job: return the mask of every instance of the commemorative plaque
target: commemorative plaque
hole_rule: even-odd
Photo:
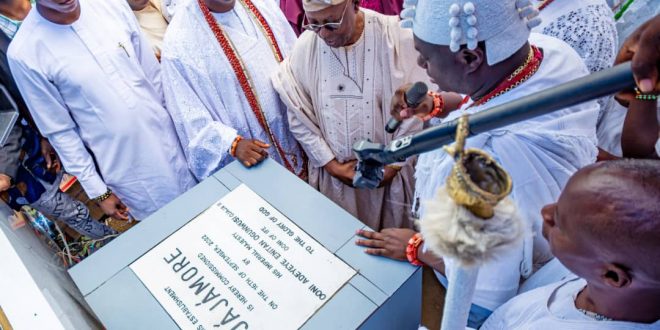
[[[222,327],[228,329],[297,329],[356,274],[355,270],[331,253],[271,205],[244,185],[241,185],[133,263],[130,268],[181,329],[210,329]]]
[[[421,297],[421,270],[406,263],[368,255],[355,242],[357,229],[366,228],[363,224],[303,181],[272,160],[267,159],[259,165],[248,169],[235,161],[156,212],[68,271],[76,285],[95,314],[106,329],[201,329],[231,330],[282,329],[318,330],[357,329],[416,329],[420,323]]]

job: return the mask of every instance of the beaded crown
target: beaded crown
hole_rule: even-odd
[[[475,49],[479,41],[485,41],[488,65],[494,65],[510,57],[527,42],[531,29],[541,23],[536,7],[528,0],[404,0],[404,9],[401,14],[403,27],[412,28],[415,36],[428,43],[447,46],[454,52],[458,51],[462,45],[466,45],[469,49]]]
[[[447,192],[456,203],[463,206],[482,219],[493,218],[495,206],[502,200],[511,193],[513,184],[510,176],[492,157],[482,150],[471,148],[465,149],[465,141],[469,131],[467,115],[459,119],[456,136],[456,143],[450,147],[445,147],[446,151],[455,158],[455,163],[446,182]]]

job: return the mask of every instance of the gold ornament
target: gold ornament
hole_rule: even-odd
[[[488,154],[482,150],[471,148],[465,149],[465,141],[469,133],[468,115],[463,115],[458,121],[455,145],[443,148],[456,160],[446,183],[448,194],[457,204],[463,206],[482,219],[489,219],[493,217],[495,205],[509,195],[512,189],[512,181],[508,173]]]

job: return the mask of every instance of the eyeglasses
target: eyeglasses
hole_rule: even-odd
[[[340,28],[343,22],[344,17],[346,12],[346,8],[348,8],[348,4],[353,1],[349,0],[346,0],[346,3],[340,19],[338,22],[333,22],[322,24],[304,24],[302,27],[303,29],[311,31],[318,33],[321,29],[325,28],[329,31],[334,31]],[[308,20],[306,14],[305,16],[305,20]]]

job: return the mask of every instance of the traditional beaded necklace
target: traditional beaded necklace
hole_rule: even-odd
[[[286,156],[287,154],[283,149],[275,137],[266,119],[247,68],[238,54],[237,50],[227,34],[219,25],[204,2],[204,0],[198,0],[198,4],[207,23],[230,63],[248,102],[254,114],[262,128],[267,134],[271,142],[275,147],[286,168],[291,172],[302,178],[306,178],[307,174],[307,163],[304,151],[302,169],[299,174],[295,170],[298,162],[295,154],[292,155],[293,161],[292,165]],[[239,0],[238,2],[245,8],[267,39],[270,45],[274,56],[278,63],[284,59],[279,46],[272,30],[263,16],[250,0]]]
[[[508,92],[527,80],[537,72],[543,59],[543,54],[540,49],[532,45],[530,48],[528,56],[525,62],[519,67],[507,78],[499,84],[496,88],[480,99],[476,101],[467,108],[469,108],[482,105],[499,96]]]
[[[614,320],[610,318],[597,313],[578,308],[578,312],[579,311],[585,315],[596,320],[597,321],[612,321]]]
[[[555,0],[545,0],[539,5],[537,9],[540,11],[542,11],[544,9],[554,1]]]

